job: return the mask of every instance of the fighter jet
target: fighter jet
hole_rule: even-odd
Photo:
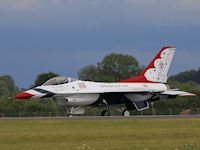
[[[69,106],[73,108],[70,110],[78,109],[76,110],[81,110],[85,106],[106,106],[106,109],[102,111],[101,116],[109,115],[110,107],[117,106],[123,108],[122,115],[130,115],[130,111],[136,109],[139,111],[142,111],[149,108],[149,103],[152,102],[164,99],[172,99],[178,96],[196,96],[194,94],[176,89],[172,89],[166,84],[168,78],[167,74],[175,52],[176,48],[171,46],[167,47],[163,47],[156,56],[146,68],[139,76],[132,77],[127,79],[124,79],[114,83],[98,82],[84,81],[64,76],[55,77],[47,81],[42,85],[32,89],[23,92],[13,97],[16,99],[26,99],[43,98],[47,98],[52,97],[56,99],[59,105]]]

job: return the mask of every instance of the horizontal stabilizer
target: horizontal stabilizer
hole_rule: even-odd
[[[196,96],[196,94],[191,93],[183,91],[173,90],[168,90],[163,92],[160,94],[167,95],[171,95],[176,96],[174,95],[181,96]]]

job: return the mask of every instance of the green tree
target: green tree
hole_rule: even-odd
[[[7,86],[6,82],[1,80],[0,81],[0,94],[1,98],[3,96],[9,96],[11,93]]]
[[[57,109],[57,105],[54,101],[53,99],[48,99],[48,101],[44,103],[42,100],[35,101],[31,100],[25,102],[27,103],[24,103],[24,108],[26,112],[34,113],[35,112],[55,112]]]
[[[200,85],[200,68],[197,70],[191,70],[183,72],[180,73],[169,78],[172,80],[177,81],[184,83],[189,81],[193,81],[199,83]]]
[[[37,76],[33,86],[34,87],[42,85],[43,83],[52,78],[58,76],[58,74],[51,72],[47,72],[49,73],[44,73],[40,74]]]
[[[194,97],[178,97],[175,99],[162,100],[160,101],[155,102],[155,103],[154,107],[158,109],[165,108],[169,108],[182,110],[187,109],[199,109],[200,107],[200,85],[194,82],[191,82],[181,83],[177,81],[174,81],[170,80],[169,83],[171,85],[175,85],[176,87],[177,88],[181,90],[190,92],[196,94],[196,96]]]
[[[102,81],[112,82],[122,80],[120,79],[125,79],[130,77],[138,75],[141,72],[142,68],[134,57],[130,55],[126,55],[122,54],[111,53],[110,55],[106,55],[103,60],[95,65],[90,65],[85,67],[80,70],[78,74],[79,78],[83,80]]]
[[[89,65],[81,69],[78,73],[79,78],[83,80],[98,81],[100,81],[99,74],[99,70],[98,72],[97,66],[93,65]]]
[[[17,107],[16,102],[17,101],[13,101],[8,98],[14,95],[19,92],[19,90],[15,84],[14,80],[13,79],[10,75],[3,75],[1,76],[0,77],[0,113],[11,112],[15,112],[19,109],[15,108]]]
[[[10,75],[3,75],[1,76],[0,77],[0,96],[10,96],[16,93],[17,91],[18,93],[18,88],[17,88],[13,79]]]

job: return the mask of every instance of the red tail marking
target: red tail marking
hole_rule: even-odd
[[[159,59],[160,58],[162,57],[160,56],[163,50],[167,49],[168,48],[176,48],[173,46],[167,46],[169,47],[165,47],[161,48],[161,49],[157,55],[156,56],[151,62],[144,70],[139,76],[137,76],[127,79],[119,81],[120,82],[135,82],[142,83],[140,82],[144,83],[142,82],[147,83],[154,83],[156,82],[148,81],[144,75],[147,70],[151,68],[152,68],[156,67],[154,65],[155,60]]]

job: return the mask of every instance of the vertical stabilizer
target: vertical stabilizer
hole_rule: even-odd
[[[168,78],[167,73],[168,75],[169,68],[173,58],[175,51],[176,48],[174,47],[163,47],[156,56],[151,62],[145,70],[138,76],[134,77],[125,80],[119,81],[122,82],[145,82],[162,83],[166,83]]]

